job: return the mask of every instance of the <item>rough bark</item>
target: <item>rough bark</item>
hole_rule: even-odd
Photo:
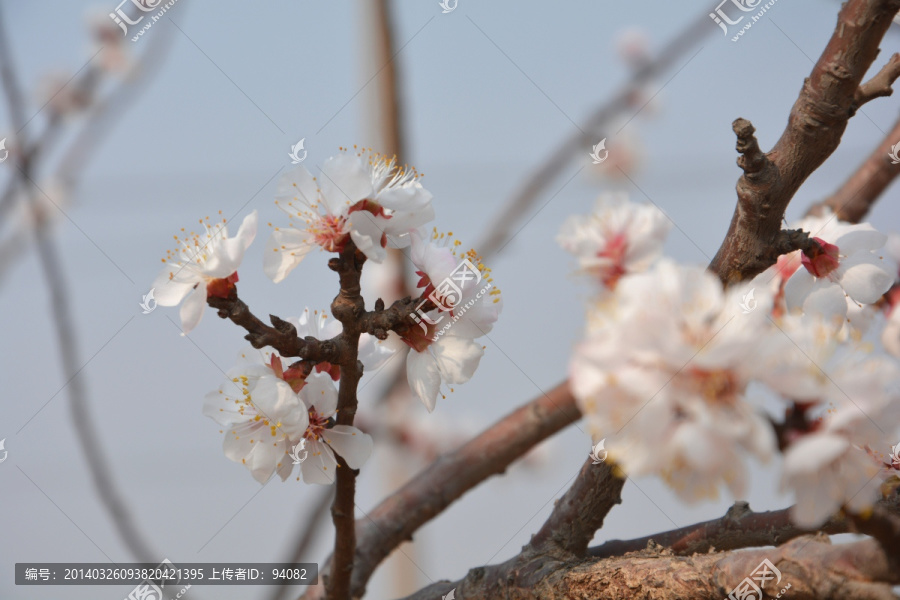
[[[900,60],[895,57],[868,83],[862,85],[862,79],[879,53],[879,45],[900,5],[900,0],[851,0],[843,4],[835,31],[804,85],[791,111],[786,129],[770,152],[763,154],[757,145],[750,122],[739,118],[733,125],[738,138],[739,165],[744,171],[736,186],[738,202],[726,236],[710,267],[727,284],[751,278],[773,264],[780,252],[795,249],[784,241],[781,225],[786,208],[800,186],[836,149],[849,120],[863,103],[884,94],[900,73]]]

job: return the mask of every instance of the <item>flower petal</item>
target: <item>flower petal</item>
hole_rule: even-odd
[[[427,349],[422,352],[410,350],[407,356],[407,375],[410,387],[415,394],[423,403],[429,412],[434,411],[441,381],[440,373],[436,361]]]
[[[336,453],[344,459],[350,468],[355,469],[361,468],[372,454],[374,444],[372,438],[355,427],[343,425],[337,425],[322,432],[322,437],[333,449]]]
[[[317,413],[322,416],[326,417],[330,417],[337,411],[338,394],[332,379],[328,374],[320,373],[312,373],[306,380],[306,384],[300,392],[300,396],[308,408],[315,407]]]
[[[313,484],[328,485],[334,482],[336,475],[337,463],[332,450],[327,444],[317,441],[310,441],[308,445],[308,458],[301,463],[301,470],[303,479],[306,483]]]
[[[184,334],[189,333],[200,321],[203,315],[206,305],[207,295],[207,291],[205,282],[201,282],[197,286],[187,297],[183,303],[180,310],[180,316],[182,323],[182,329]]]
[[[372,197],[374,193],[370,174],[363,164],[359,157],[348,153],[342,153],[326,160],[321,170],[322,176],[320,180],[323,199],[330,214],[345,214],[348,207],[361,200]]]
[[[277,229],[272,233],[267,242],[264,257],[264,272],[276,283],[281,281],[298,265],[314,246],[310,241],[307,232],[291,227]]]
[[[436,342],[431,345],[437,366],[444,381],[451,384],[464,383],[469,380],[477,368],[484,351],[482,346],[472,340],[454,335],[444,335]]]
[[[848,257],[842,262],[838,270],[840,284],[852,299],[865,304],[872,304],[878,301],[894,282],[894,274],[889,269],[890,262],[876,255],[865,252],[861,252]]]

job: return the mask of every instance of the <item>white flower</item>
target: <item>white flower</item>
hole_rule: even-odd
[[[330,484],[334,482],[338,466],[335,453],[342,457],[351,469],[360,469],[371,455],[373,448],[372,438],[355,427],[344,425],[335,425],[329,428],[330,421],[337,411],[338,395],[333,382],[327,374],[313,374],[307,378],[307,383],[299,393],[308,410],[308,426],[301,436],[307,440],[306,448],[309,453],[307,459],[301,463],[301,471],[305,483]],[[300,441],[299,437],[293,438],[296,443]]]
[[[224,452],[227,458],[246,466],[257,481],[264,484],[276,471],[283,481],[289,476],[293,466],[292,461],[287,455],[291,447],[291,440],[300,439],[309,425],[308,413],[304,404],[288,383],[276,376],[270,367],[260,364],[244,363],[228,372],[228,380],[217,389],[206,396],[203,412],[225,428]]]
[[[837,408],[824,415],[814,431],[797,439],[786,450],[781,484],[783,489],[792,489],[797,499],[791,514],[794,522],[803,527],[817,528],[844,505],[855,514],[871,507],[880,496],[879,487],[887,473],[880,459],[871,450],[884,447],[892,442],[900,421],[896,399],[888,389],[900,374],[895,364],[884,357],[873,357],[863,360],[852,360],[838,372],[830,374],[832,393],[826,395]]]
[[[286,319],[294,325],[300,338],[311,337],[320,340],[328,340],[334,338],[342,332],[342,324],[336,319],[330,319],[324,311],[315,310],[311,311],[307,306],[299,319],[291,318]],[[358,359],[362,364],[366,373],[376,370],[388,360],[394,351],[382,341],[367,333],[361,333],[358,349]],[[340,366],[325,362],[317,363],[315,372],[327,372],[336,382],[340,376]]]
[[[480,361],[485,348],[474,340],[488,333],[499,316],[502,306],[501,293],[492,283],[490,272],[475,253],[470,251],[460,260],[449,247],[425,241],[421,232],[412,231],[411,257],[420,275],[419,287],[423,288],[423,296],[437,307],[428,311],[419,310],[413,315],[416,321],[400,337],[410,348],[407,358],[407,375],[411,389],[430,412],[434,410],[441,384],[460,384],[470,380]],[[440,240],[449,238],[435,234],[432,239]]]
[[[700,267],[682,267],[664,260],[649,272],[623,278],[615,288],[613,302],[616,318],[577,348],[570,370],[572,389],[591,426],[593,437],[606,437],[609,456],[631,475],[660,474],[681,498],[689,501],[716,496],[720,483],[725,483],[735,497],[744,496],[746,475],[742,458],[748,452],[763,460],[770,458],[776,443],[771,425],[744,399],[747,384],[766,370],[770,358],[760,351],[765,345],[778,346],[778,336],[766,323],[772,299],[764,293],[756,295],[759,309],[744,315],[739,307],[747,290],[740,285],[724,293],[719,279]]]
[[[275,201],[292,219],[289,227],[276,227],[267,244],[263,269],[275,282],[279,282],[300,263],[308,252],[317,247],[330,252],[340,252],[350,239],[370,260],[381,262],[386,255],[385,246],[404,247],[409,243],[407,232],[433,219],[432,195],[418,182],[418,173],[413,169],[398,166],[393,159],[364,150],[354,153],[346,151],[325,161],[320,178],[314,177],[301,165],[281,177]]]
[[[562,227],[557,239],[561,247],[577,257],[580,270],[594,277],[606,287],[613,288],[623,275],[646,270],[661,254],[663,243],[672,224],[663,213],[654,206],[629,203],[626,193],[604,194],[598,199],[593,213],[586,216],[574,216],[569,218]]]
[[[200,321],[209,296],[227,297],[238,280],[237,272],[246,251],[255,237],[257,226],[257,211],[244,218],[235,238],[229,238],[225,222],[210,224],[208,218],[199,222],[204,225],[205,233],[201,235],[191,233],[181,238],[174,236],[180,245],[177,250],[168,252],[163,262],[167,264],[152,284],[157,302],[161,306],[175,306],[184,301],[180,310],[183,332],[188,334]]]
[[[877,252],[885,246],[886,236],[867,224],[852,225],[838,221],[831,213],[820,217],[808,217],[799,224],[823,247],[812,256],[801,254],[802,266],[795,271],[785,285],[784,292],[788,310],[802,307],[803,312],[822,315],[829,319],[837,317],[843,322],[847,317],[849,301],[859,304],[872,304],[878,301],[894,282],[897,265]]]

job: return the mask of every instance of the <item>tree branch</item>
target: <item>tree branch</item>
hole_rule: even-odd
[[[837,191],[830,197],[810,207],[807,215],[819,215],[829,208],[841,220],[852,223],[860,223],[880,196],[900,173],[900,165],[894,164],[890,157],[894,143],[900,142],[900,119],[877,147]]]
[[[390,553],[405,541],[411,540],[414,532],[443,511],[456,500],[490,476],[503,473],[510,465],[536,445],[579,419],[581,415],[571,394],[568,383],[564,382],[506,416],[460,448],[440,457],[370,512],[367,518],[357,522],[358,543],[354,569],[352,590],[355,597],[361,597],[374,570]],[[308,590],[304,597],[309,600],[320,598],[320,591]]]
[[[543,159],[527,180],[511,198],[486,228],[486,233],[474,247],[478,249],[482,258],[488,258],[500,250],[516,233],[515,224],[523,220],[540,196],[570,162],[573,157],[583,152],[588,153],[590,144],[597,143],[610,122],[635,108],[634,97],[640,97],[644,86],[670,69],[676,64],[707,35],[716,29],[710,25],[709,17],[705,12],[659,51],[656,58],[637,71],[615,96],[601,106],[587,119],[582,128],[561,142],[549,156]]]
[[[601,527],[606,516],[615,505],[621,503],[621,491],[625,482],[624,474],[614,465],[606,462],[596,466],[589,458],[582,467],[577,479],[555,506],[550,516],[530,542],[530,546],[537,552],[546,552],[556,550],[577,556],[584,556],[590,542]]]
[[[742,118],[735,121],[734,130],[738,137],[739,165],[744,171],[736,186],[738,201],[728,232],[710,267],[727,284],[750,278],[774,263],[772,248],[781,234],[781,223],[787,206],[801,185],[837,148],[848,121],[861,103],[876,97],[900,75],[896,56],[869,82],[861,87],[862,79],[879,52],[879,45],[900,5],[900,0],[850,0],[843,5],[835,31],[804,85],[791,111],[786,129],[771,151],[764,155],[759,151],[750,123]]]
[[[754,573],[764,559],[770,560],[781,573],[781,580],[770,579],[763,587],[767,597],[773,597],[789,584],[789,597],[795,600],[894,600],[890,585],[900,583],[900,571],[893,569],[884,551],[874,539],[833,546],[828,539],[806,537],[794,540],[778,548],[722,553],[698,554],[688,557],[674,556],[667,551],[654,548],[616,558],[595,560],[548,561],[544,556],[525,557],[521,555],[502,564],[473,569],[460,581],[435,583],[403,600],[433,600],[455,588],[458,596],[467,600],[567,600],[571,599],[624,598],[631,600],[663,600],[687,598],[694,600],[722,600],[747,577]]]
[[[794,525],[790,517],[791,508],[761,512],[753,512],[746,501],[736,501],[723,517],[652,535],[630,540],[610,540],[599,546],[590,548],[588,554],[598,558],[605,558],[642,550],[654,544],[668,548],[677,555],[686,555],[708,552],[712,550],[723,551],[759,546],[777,546],[790,540],[813,532]],[[815,531],[831,535],[852,532],[854,526],[844,515],[838,513]],[[877,506],[883,510],[900,517],[900,494],[894,493],[888,498],[881,500]]]

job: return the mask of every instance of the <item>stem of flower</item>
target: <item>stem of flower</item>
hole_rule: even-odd
[[[358,346],[365,319],[365,305],[361,295],[360,278],[365,256],[359,253],[352,242],[348,242],[340,256],[329,261],[329,267],[340,275],[340,292],[331,305],[332,313],[343,325],[339,344],[341,372],[339,383],[337,425],[352,425],[357,411],[357,387],[363,371],[362,365],[358,360]],[[338,464],[336,479],[336,492],[331,511],[335,529],[335,544],[332,564],[326,585],[328,600],[351,600],[351,581],[356,544],[355,515],[355,482],[358,471],[351,469],[342,457],[337,456]]]

